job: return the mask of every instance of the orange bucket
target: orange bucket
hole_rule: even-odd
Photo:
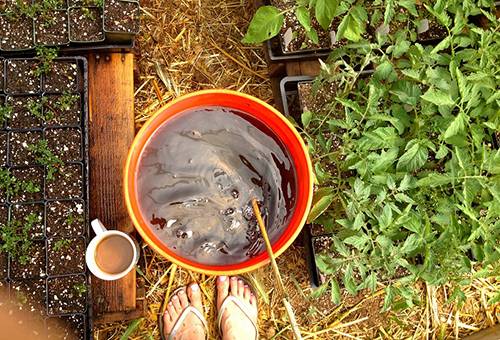
[[[236,264],[218,265],[208,265],[192,261],[184,258],[170,250],[166,244],[158,238],[150,228],[147,219],[141,214],[136,179],[139,161],[142,152],[151,137],[158,128],[166,123],[173,117],[187,110],[210,106],[224,107],[242,111],[254,117],[270,128],[287,149],[294,165],[297,185],[296,206],[288,225],[284,229],[281,235],[272,246],[277,257],[287,249],[298,235],[306,221],[312,201],[313,183],[313,176],[311,162],[305,145],[299,134],[286,118],[270,105],[254,97],[234,91],[224,90],[205,90],[186,95],[170,102],[149,119],[137,134],[130,148],[124,172],[124,186],[127,209],[136,229],[148,245],[170,261],[180,266],[197,272],[214,275],[235,275],[254,270],[269,263],[269,258],[266,251],[245,261]]]

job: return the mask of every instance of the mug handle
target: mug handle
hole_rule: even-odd
[[[91,223],[92,228],[95,234],[98,235],[103,233],[107,231],[107,230],[100,220],[98,219],[94,219]]]

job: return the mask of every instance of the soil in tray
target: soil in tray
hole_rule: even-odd
[[[84,202],[79,200],[73,201],[52,201],[47,203],[46,210],[47,215],[46,220],[46,229],[48,237],[56,236],[61,237],[70,237],[85,236],[85,209]]]
[[[28,253],[28,259],[27,263],[22,263],[18,261],[18,259],[11,258],[10,278],[20,279],[37,278],[42,278],[46,276],[46,257],[45,242],[41,241],[37,241],[32,244]]]
[[[76,62],[62,61],[54,61],[49,72],[45,75],[44,82],[44,91],[51,93],[64,93],[77,91],[78,89],[79,70]]]
[[[0,166],[4,166],[7,162],[7,147],[8,133],[4,132],[0,132]]]
[[[44,205],[40,203],[36,204],[15,204],[11,206],[11,219],[19,221],[23,221],[31,214],[36,215],[38,222],[33,225],[30,232],[30,237],[33,239],[42,239],[44,236]]]
[[[32,165],[36,164],[36,156],[33,152],[29,150],[30,145],[37,144],[42,138],[42,133],[39,131],[28,131],[24,132],[10,132],[10,162],[12,166]]]
[[[23,191],[22,190],[9,199],[13,202],[28,202],[39,201],[43,199],[43,180],[44,172],[42,167],[31,167],[29,168],[20,168],[12,170],[12,175],[15,177],[16,181],[30,183],[33,192]]]
[[[328,110],[328,103],[332,102],[332,99],[335,98],[335,95],[337,88],[335,83],[328,83],[324,85],[317,89],[318,90],[313,89],[313,82],[302,82],[298,83],[299,101],[302,112],[306,111],[310,111],[314,113],[326,113]],[[340,117],[334,117],[339,119]]]
[[[79,340],[85,338],[85,317],[82,315],[76,314],[78,315],[72,315],[60,317],[56,317],[47,319],[46,323],[47,327],[47,339],[56,340]]]
[[[139,23],[140,8],[138,2],[133,2],[117,0],[109,0],[111,1],[106,1],[104,9],[104,29],[109,32],[137,33],[139,29]]]
[[[79,94],[65,94],[63,95],[51,95],[47,96],[47,101],[44,105],[46,110],[50,110],[52,118],[46,122],[46,126],[52,126],[56,125],[61,126],[79,126],[81,122],[81,98]]]
[[[20,281],[13,280],[11,283],[10,298],[12,303],[21,311],[26,311],[40,315],[46,315],[46,285],[44,279],[36,279],[38,280]]]
[[[85,272],[85,252],[86,246],[83,238],[69,239],[71,238],[55,238],[47,240],[48,258],[48,265],[47,270],[49,275],[77,274]]]
[[[27,16],[21,15],[15,15],[14,17],[10,18],[4,15],[0,15],[0,25],[1,47],[4,50],[25,50],[34,48],[33,29],[33,20]]]
[[[7,105],[12,108],[11,116],[9,120],[8,125],[11,129],[27,129],[42,128],[42,120],[35,116],[32,112],[39,111],[41,115],[42,106],[40,97],[32,96],[7,96]]]
[[[82,137],[79,129],[73,128],[55,128],[51,129],[46,129],[46,141],[47,139],[49,149],[58,157],[64,162],[81,161],[81,155]]]
[[[46,14],[46,17],[35,17],[35,40],[37,45],[46,45],[50,46],[63,45],[69,43],[68,23],[66,11],[52,11]]]
[[[55,173],[53,181],[46,181],[46,192],[47,198],[52,199],[74,198],[78,198],[82,196],[83,176],[82,169],[81,165],[77,164],[73,164],[69,165],[65,165],[59,168],[59,170]]]
[[[68,313],[83,313],[86,309],[86,305],[87,285],[85,276],[81,275],[73,275],[75,276],[57,277],[48,279],[48,311],[49,315],[54,315]]]
[[[82,8],[72,8],[69,10],[70,40],[73,42],[91,42],[102,41],[104,38],[102,19],[102,10],[99,8],[89,8],[86,7]]]
[[[12,94],[30,94],[39,92],[41,88],[41,83],[40,78],[35,73],[39,62],[36,60],[7,60],[7,68],[6,72],[7,76],[5,87],[5,92]]]

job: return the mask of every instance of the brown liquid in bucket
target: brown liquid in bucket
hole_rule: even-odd
[[[98,267],[104,272],[112,275],[121,273],[127,269],[133,261],[134,255],[134,249],[127,239],[118,235],[111,235],[106,237],[97,245],[95,253],[95,260]]]
[[[173,252],[184,258],[207,265],[220,265],[240,263],[265,251],[251,203],[253,196],[259,201],[271,241],[277,240],[287,225],[295,209],[296,177],[291,158],[281,141],[277,139],[269,128],[245,113],[220,107],[205,107],[182,112],[156,131],[146,145],[140,157],[137,179],[138,200],[141,212],[158,238]]]

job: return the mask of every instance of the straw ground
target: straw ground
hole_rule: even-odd
[[[272,103],[272,95],[266,67],[260,47],[244,46],[240,42],[253,10],[249,0],[179,0],[173,1],[143,0],[142,31],[137,41],[135,74],[136,122],[138,127],[163,104],[180,95],[201,89],[222,88],[237,90],[251,94]],[[467,301],[462,307],[445,303],[451,292],[451,286],[433,287],[417,282],[416,287],[420,293],[420,304],[404,311],[380,313],[384,296],[382,284],[375,293],[368,292],[352,297],[344,293],[341,305],[333,305],[327,292],[322,298],[312,298],[304,250],[300,244],[296,244],[277,259],[305,339],[446,339],[458,338],[500,322],[500,306],[486,304],[500,289],[500,278],[475,279],[465,290]],[[177,287],[195,281],[201,284],[210,328],[209,340],[217,338],[215,323],[215,278],[186,271],[168,262],[143,245],[143,259],[138,272],[139,280],[145,282],[147,309],[145,317],[135,322],[101,325],[95,332],[95,339],[118,339],[125,335],[133,339],[159,339],[157,320],[163,300]],[[259,292],[259,314],[260,336],[265,339],[292,339],[284,308],[275,288],[271,267],[267,267],[252,273],[248,276]]]

